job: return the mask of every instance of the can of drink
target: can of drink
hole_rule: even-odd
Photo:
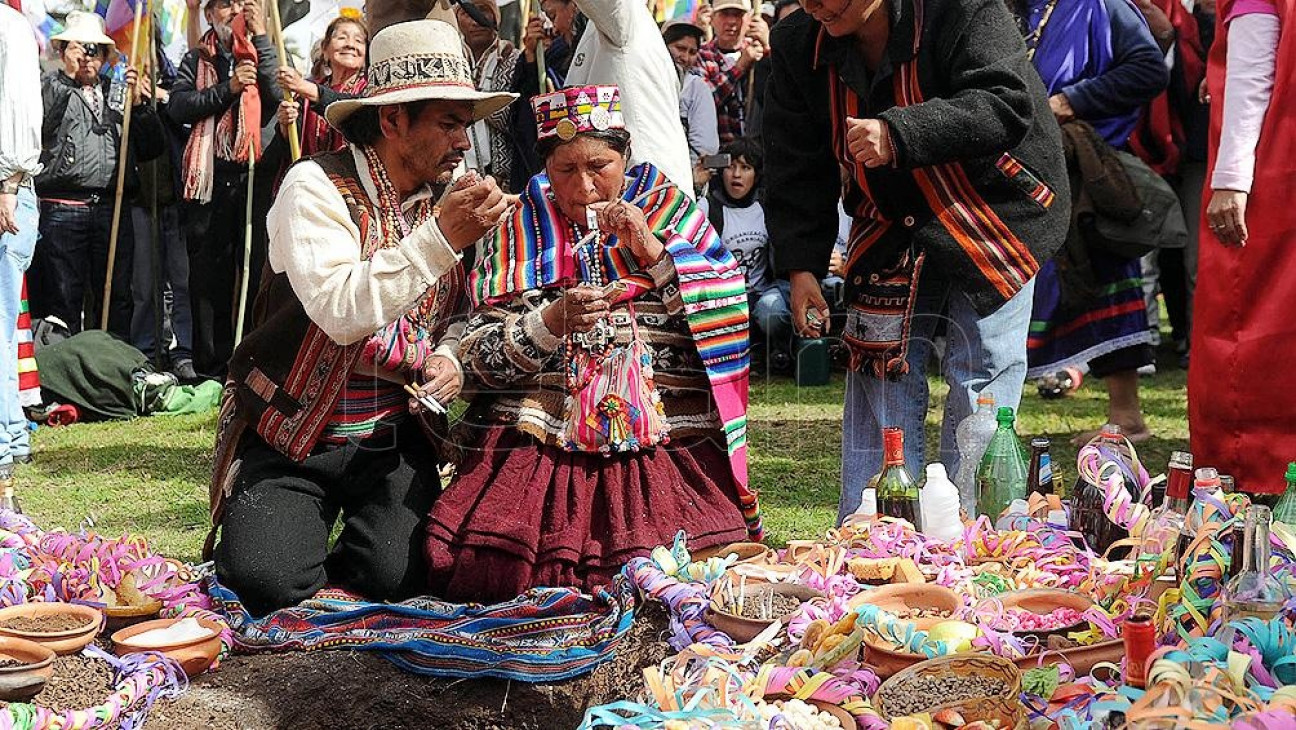
[[[1148,663],[1156,643],[1155,628],[1150,614],[1135,614],[1124,622],[1122,632],[1126,657],[1124,680],[1127,685],[1142,688],[1146,686],[1149,668]]]

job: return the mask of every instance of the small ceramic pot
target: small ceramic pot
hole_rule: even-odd
[[[189,677],[193,677],[207,670],[213,664],[220,652],[221,646],[220,634],[223,628],[218,624],[205,619],[198,619],[198,623],[212,632],[211,636],[193,639],[189,641],[166,645],[142,645],[131,642],[134,637],[154,629],[165,629],[177,623],[182,619],[161,619],[139,623],[118,631],[111,636],[113,652],[120,657],[130,653],[152,651],[162,653],[178,662]]]
[[[0,637],[0,658],[21,662],[21,665],[0,668],[0,700],[8,702],[26,702],[39,693],[52,675],[53,670],[52,663],[56,655],[51,649],[29,640],[10,637]]]
[[[92,642],[103,626],[104,617],[99,609],[90,606],[57,602],[41,602],[15,605],[0,610],[0,635],[29,640],[40,644],[60,655],[75,654]],[[34,618],[53,615],[71,615],[84,620],[83,627],[68,630],[48,632],[18,630],[4,627],[5,622],[18,618]]]

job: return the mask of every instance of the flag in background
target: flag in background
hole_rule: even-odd
[[[681,19],[692,21],[698,5],[698,0],[651,0],[650,5],[656,20],[659,24],[667,21]]]
[[[106,33],[113,38],[119,53],[126,64],[136,64],[136,59],[131,59],[134,33],[134,14],[137,3],[141,5],[142,18],[140,26],[139,53],[140,57],[147,57],[148,49],[148,40],[152,25],[149,11],[155,8],[149,7],[157,0],[98,0],[95,12],[104,16]]]

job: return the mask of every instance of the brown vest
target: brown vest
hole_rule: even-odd
[[[218,422],[214,471],[210,491],[213,526],[219,525],[222,501],[229,494],[237,474],[237,454],[244,429],[251,427],[265,443],[296,462],[310,455],[364,349],[364,340],[348,345],[337,344],[310,319],[284,273],[273,273],[267,268],[253,308],[253,327],[232,354]],[[361,257],[366,260],[388,243],[380,219],[375,221],[350,148],[311,157],[336,185],[360,234]],[[450,317],[436,315],[451,313],[464,294],[462,264],[442,276],[450,285],[441,289],[434,305],[435,339],[443,335]],[[204,552],[208,552],[214,538],[214,528]],[[430,216],[430,203],[423,215]]]

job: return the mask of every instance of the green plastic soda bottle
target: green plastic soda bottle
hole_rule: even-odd
[[[977,505],[978,513],[987,515],[994,523],[1014,499],[1026,499],[1028,470],[1026,454],[1015,432],[1013,410],[1008,407],[999,407],[996,417],[998,426],[983,457],[977,475],[978,500]]]
[[[1273,511],[1273,521],[1282,523],[1296,530],[1296,461],[1288,464],[1285,475],[1286,489]]]

